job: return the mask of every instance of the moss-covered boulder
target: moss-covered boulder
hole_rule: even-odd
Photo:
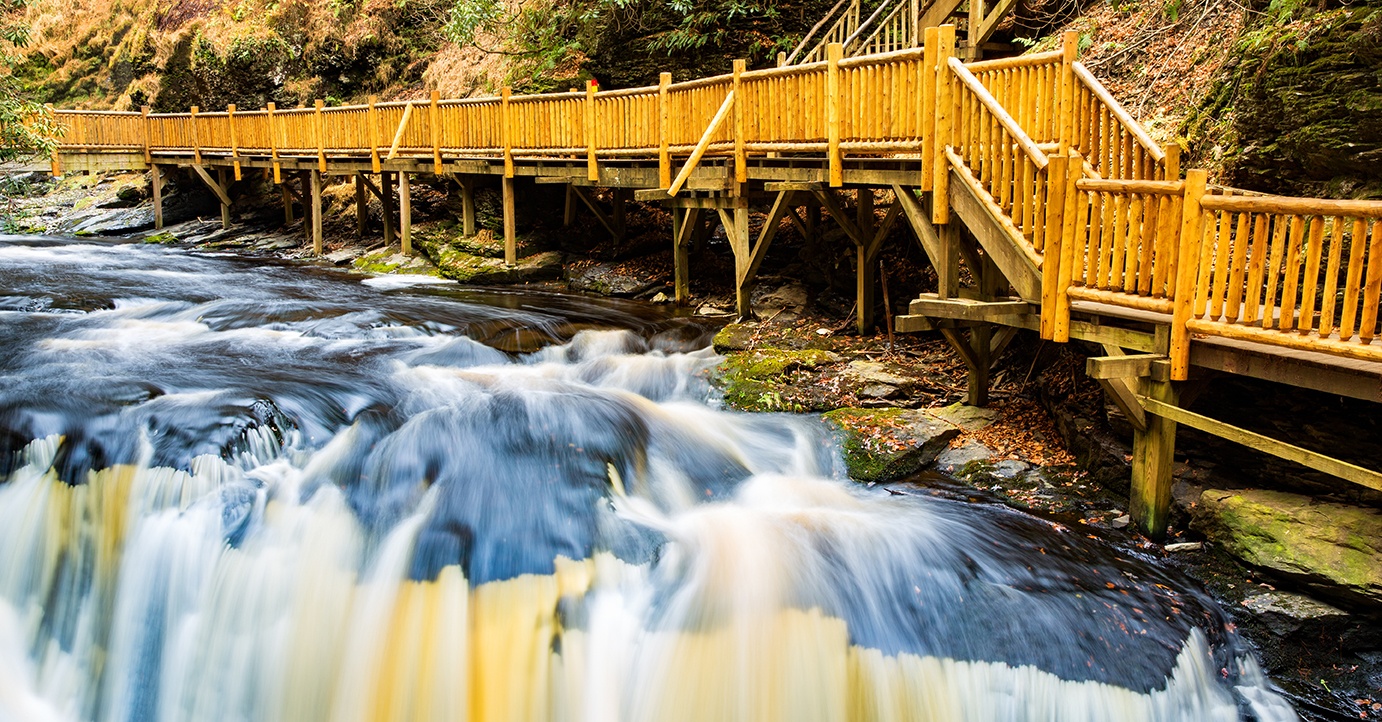
[[[404,254],[392,248],[386,248],[361,255],[351,260],[351,267],[358,272],[377,274],[403,274],[441,276],[440,272],[425,256]]]
[[[932,462],[961,431],[958,427],[920,410],[891,408],[881,409],[845,408],[825,413],[822,418],[839,429],[843,437],[844,457],[851,477],[859,481],[872,482],[885,482],[915,473]]]
[[[731,354],[712,373],[711,381],[723,392],[725,406],[746,411],[790,411],[797,412],[820,411],[829,409],[823,394],[814,392],[809,380],[820,367],[841,362],[841,358],[835,353],[819,350],[762,349]]]
[[[562,268],[562,257],[560,252],[550,251],[518,258],[514,266],[507,266],[502,258],[494,258],[467,253],[437,236],[416,237],[416,245],[436,267],[441,275],[462,283],[477,284],[497,284],[552,280],[560,277]]]
[[[1368,508],[1319,501],[1306,496],[1267,490],[1226,490],[1206,489],[1193,512],[1192,527],[1246,563],[1287,578],[1299,580],[1330,596],[1375,602],[1382,602],[1382,513]]]

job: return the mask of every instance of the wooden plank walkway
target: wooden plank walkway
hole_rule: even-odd
[[[474,231],[472,184],[479,175],[501,178],[507,260],[515,262],[513,202],[517,180],[568,185],[568,209],[586,204],[613,234],[622,233],[622,205],[629,200],[656,201],[672,209],[677,300],[687,300],[688,246],[707,217],[723,224],[735,258],[738,311],[748,317],[753,280],[783,219],[812,234],[823,210],[856,246],[858,329],[872,330],[876,256],[893,223],[908,225],[938,273],[939,289],[896,320],[899,331],[940,330],[970,365],[970,402],[985,403],[989,365],[1016,328],[1031,328],[1050,341],[1100,343],[1110,355],[1154,354],[1156,362],[1100,362],[1099,369],[1140,369],[1134,378],[1100,378],[1110,396],[1140,422],[1134,443],[1134,515],[1152,536],[1164,533],[1175,425],[1194,416],[1165,410],[1204,371],[1234,373],[1382,402],[1382,203],[1247,195],[1208,186],[1205,171],[1180,169],[1178,147],[1160,148],[1078,60],[1075,34],[1067,34],[1060,50],[999,60],[962,62],[952,26],[919,28],[920,9],[908,5],[914,47],[847,58],[842,43],[829,43],[799,64],[751,71],[739,60],[727,75],[640,88],[497,97],[324,106],[182,113],[55,111],[67,129],[50,171],[152,169],[159,225],[162,169],[189,166],[218,195],[229,223],[229,184],[248,168],[266,170],[283,187],[290,222],[293,194],[305,201],[314,249],[321,251],[321,191],[324,175],[352,176],[360,197],[373,192],[389,207],[399,188],[401,245],[410,250],[409,176],[420,172],[455,177],[463,187],[466,230]],[[584,188],[614,188],[615,206],[606,213]],[[751,209],[766,212],[767,222],[755,237],[748,229]],[[1363,472],[1347,478],[1373,486],[1378,480]],[[888,210],[879,224],[873,212],[878,198]],[[960,288],[961,266],[975,282]]]

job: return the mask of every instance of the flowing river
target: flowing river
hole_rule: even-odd
[[[0,722],[284,721],[703,721],[1294,720],[1216,604],[1177,574],[1054,522],[936,492],[894,493],[849,482],[833,437],[815,417],[719,411],[705,376],[716,362],[705,328],[639,304],[538,293],[483,292],[407,278],[354,276],[268,261],[81,240],[0,237]]]

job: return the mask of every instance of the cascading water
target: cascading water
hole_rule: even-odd
[[[715,409],[704,374],[716,361],[700,328],[622,304],[554,295],[483,293],[137,246],[0,238],[0,721],[622,720],[1294,720],[1213,603],[1176,576],[1054,523],[940,494],[894,494],[849,483],[830,434],[807,416],[730,414]]]

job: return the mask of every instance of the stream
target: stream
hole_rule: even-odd
[[[548,293],[469,289],[423,277],[366,277],[282,262],[83,239],[0,236],[0,722],[471,720],[475,722],[565,721],[1296,720],[1295,712],[1271,687],[1221,609],[1181,574],[1056,522],[939,493],[898,493],[849,481],[836,440],[816,416],[723,412],[706,377],[718,359],[708,347],[713,327],[639,303]]]

